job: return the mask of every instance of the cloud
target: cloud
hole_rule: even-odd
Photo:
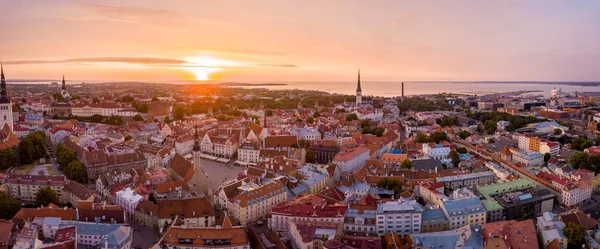
[[[289,64],[256,64],[257,66],[266,67],[278,67],[291,68],[295,68],[299,67],[297,65]]]
[[[110,63],[120,63],[143,64],[181,64],[188,63],[187,61],[183,60],[168,58],[141,57],[140,57],[88,57],[84,58],[75,58],[60,60],[29,60],[7,61],[3,63],[8,64],[16,65],[25,64],[40,64],[63,63],[85,63],[89,62]]]
[[[59,60],[23,60],[5,61],[4,64],[11,65],[41,64],[77,63],[121,63],[136,64],[160,67],[192,67],[215,68],[242,68],[245,66],[217,65],[204,65],[191,63],[185,60],[169,58],[145,57],[85,57],[81,58],[74,58]],[[250,65],[261,67],[295,68],[299,66],[292,64],[277,64],[259,63]]]
[[[165,9],[136,6],[123,6],[100,4],[84,4],[79,7],[85,11],[96,15],[96,17],[90,17],[89,15],[85,15],[82,17],[64,17],[73,20],[86,20],[103,19],[111,21],[133,23],[160,25],[183,25],[183,16],[176,12]]]

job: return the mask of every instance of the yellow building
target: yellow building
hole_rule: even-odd
[[[245,189],[246,185],[244,184],[239,188],[244,192],[230,199],[227,204],[227,208],[240,223],[244,226],[251,222],[257,221],[261,219],[265,219],[273,207],[287,200],[287,192],[285,187],[280,181],[273,181],[271,182],[259,187]]]
[[[7,177],[7,191],[10,196],[20,201],[27,202],[36,202],[36,196],[39,190],[45,187],[49,187],[56,192],[58,198],[60,201],[63,194],[63,189],[65,185],[69,181],[63,176],[50,176],[28,175],[18,175],[12,174]]]

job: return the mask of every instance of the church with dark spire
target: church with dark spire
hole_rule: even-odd
[[[0,63],[0,130],[5,130],[5,124],[8,128],[7,131],[13,132],[13,123],[12,104],[11,99],[8,94],[7,85],[2,65]]]
[[[71,97],[69,93],[66,88],[66,84],[64,74],[63,76],[61,90],[61,94],[64,99],[66,100],[70,100]]]
[[[361,104],[362,102],[362,92],[360,78],[360,68],[358,71],[358,76],[356,92],[356,104],[357,106]]]
[[[193,158],[193,171],[194,169],[193,175],[188,183],[191,191],[198,193],[207,194],[210,192],[208,175],[201,166],[201,154],[202,156],[201,147],[198,141],[202,138],[199,138],[198,129],[196,125],[194,128],[194,142],[192,154]]]

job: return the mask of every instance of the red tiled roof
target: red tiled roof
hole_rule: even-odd
[[[343,217],[349,206],[335,203],[333,204],[328,204],[326,200],[316,195],[307,195],[305,196],[299,196],[289,201],[280,204],[272,208],[272,214],[276,214],[289,216],[300,217]]]

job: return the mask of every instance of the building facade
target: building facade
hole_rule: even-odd
[[[380,203],[377,210],[377,233],[379,236],[383,236],[390,231],[393,231],[398,234],[421,233],[421,217],[423,210],[419,203],[413,200],[398,200],[400,201],[395,201]]]

